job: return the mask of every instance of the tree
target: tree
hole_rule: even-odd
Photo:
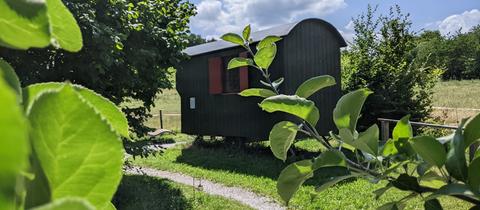
[[[167,68],[177,66],[180,61],[185,58],[181,51],[187,46],[188,28],[189,18],[195,13],[193,4],[179,0],[162,1],[158,0],[114,0],[110,1],[80,0],[66,0],[65,3],[78,21],[83,37],[84,47],[80,52],[75,54],[59,49],[52,48],[44,49],[31,49],[25,52],[13,50],[0,49],[0,55],[8,59],[18,72],[23,85],[49,81],[70,81],[87,87],[107,97],[116,104],[121,106],[128,119],[132,130],[140,134],[148,130],[143,126],[143,122],[150,117],[149,111],[154,102],[156,94],[164,88],[171,88],[173,84],[167,79],[170,73]],[[131,106],[132,102],[137,102],[135,106]]]
[[[364,112],[360,125],[369,125],[377,121],[379,117],[398,119],[405,115],[410,114],[415,121],[427,116],[430,111],[432,89],[436,82],[440,72],[434,68],[423,65],[416,65],[415,56],[411,53],[415,49],[414,34],[410,29],[411,25],[408,14],[404,15],[398,6],[391,7],[388,15],[375,16],[376,9],[369,6],[367,12],[358,16],[353,22],[356,35],[350,48],[345,55],[344,61],[349,61],[344,67],[344,74],[343,78],[348,80],[343,83],[345,91],[349,92],[361,88],[369,88],[374,92],[365,103]]]

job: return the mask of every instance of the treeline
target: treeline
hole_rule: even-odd
[[[452,35],[442,36],[439,31],[425,31],[416,36],[415,39],[416,46],[413,52],[416,58],[418,63],[422,63],[428,66],[433,66],[445,70],[441,77],[446,80],[453,79],[459,80],[464,79],[480,79],[480,25],[478,25],[467,33],[460,33],[459,31]]]

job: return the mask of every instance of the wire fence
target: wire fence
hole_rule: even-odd
[[[181,129],[181,114],[179,113],[163,113],[163,111],[160,111],[159,114],[154,114],[151,119],[149,119],[146,123],[146,125],[152,128],[157,128],[155,129],[161,128],[170,130],[175,131],[180,131]]]

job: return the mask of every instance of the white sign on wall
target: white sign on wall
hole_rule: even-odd
[[[196,106],[195,97],[190,97],[189,100],[190,98],[189,102],[191,103],[189,103],[190,107],[190,109],[196,109]]]

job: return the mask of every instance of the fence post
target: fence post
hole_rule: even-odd
[[[387,121],[381,120],[381,129],[382,137],[382,141],[387,141],[389,138],[389,122]]]
[[[160,108],[159,112],[160,126],[161,129],[163,129],[163,118],[162,111]]]

